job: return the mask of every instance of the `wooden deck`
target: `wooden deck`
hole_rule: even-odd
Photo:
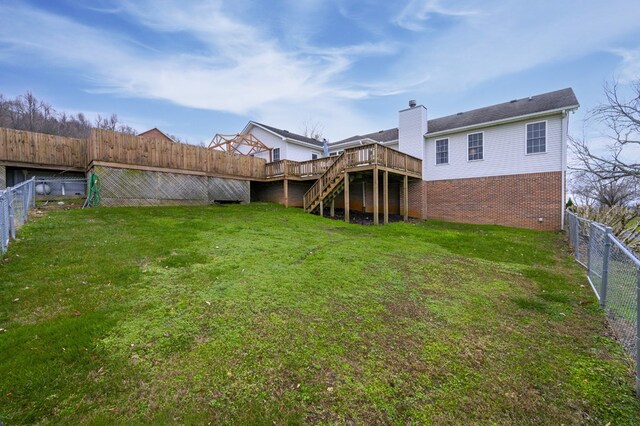
[[[303,204],[305,211],[312,213],[318,211],[322,216],[325,203],[334,201],[341,191],[344,195],[345,219],[349,219],[349,188],[350,176],[356,173],[371,172],[374,191],[373,203],[374,223],[378,224],[379,196],[379,172],[383,172],[383,200],[384,222],[388,222],[388,189],[389,173],[401,176],[403,180],[404,213],[405,221],[408,217],[408,178],[422,178],[422,160],[378,144],[371,144],[347,149],[331,164],[325,172],[304,195]]]

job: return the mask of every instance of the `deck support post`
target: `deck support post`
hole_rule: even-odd
[[[389,202],[388,179],[388,171],[384,169],[383,176],[383,206],[384,224],[387,224],[389,221]],[[387,151],[385,149],[385,158]]]
[[[330,217],[334,218],[335,216],[335,199],[334,197],[331,201],[330,208]]]
[[[349,173],[345,171],[344,176],[345,183],[344,184],[344,208],[345,222],[349,223],[350,221],[350,205],[349,194],[350,186]]]
[[[379,191],[378,174],[378,170],[377,166],[374,166],[373,173],[373,221],[374,225],[379,225]]]
[[[403,187],[404,209],[403,213],[404,217],[403,218],[406,223],[408,220],[409,203],[408,190],[408,175],[404,175],[403,180]]]
[[[288,187],[288,180],[286,179],[284,179],[284,202],[285,208],[288,208],[289,204]]]
[[[319,214],[322,218],[323,217],[324,211],[324,201],[321,199],[319,207],[320,211],[319,209]]]

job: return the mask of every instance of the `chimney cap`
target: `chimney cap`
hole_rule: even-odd
[[[409,107],[411,108],[416,107],[417,103],[416,104],[416,100],[410,100],[409,103]]]

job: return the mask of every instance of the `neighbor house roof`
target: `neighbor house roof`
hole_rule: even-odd
[[[137,136],[141,137],[158,138],[165,138],[165,139],[170,141],[175,142],[175,140],[160,130],[156,127],[153,128],[148,130],[137,135]]]
[[[260,123],[252,121],[252,123],[272,132],[277,134],[285,138],[291,139],[303,142],[314,145],[319,147],[323,147],[323,142],[316,139],[310,138],[305,136],[290,132],[287,130],[280,129]]]
[[[571,87],[560,90],[546,93],[499,104],[430,120],[428,122],[428,131],[427,135],[470,126],[540,113],[548,111],[575,108],[579,106],[576,96]]]
[[[391,128],[393,129],[381,130],[377,132],[370,133],[363,135],[357,135],[338,141],[332,143],[329,145],[334,145],[356,141],[360,140],[369,139],[382,143],[387,142],[394,141],[398,139],[398,128]]]

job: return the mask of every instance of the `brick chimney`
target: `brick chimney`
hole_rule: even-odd
[[[412,156],[422,159],[424,158],[424,134],[428,132],[427,123],[427,109],[421,105],[416,105],[415,99],[409,102],[409,108],[399,111],[399,151],[403,152]]]

